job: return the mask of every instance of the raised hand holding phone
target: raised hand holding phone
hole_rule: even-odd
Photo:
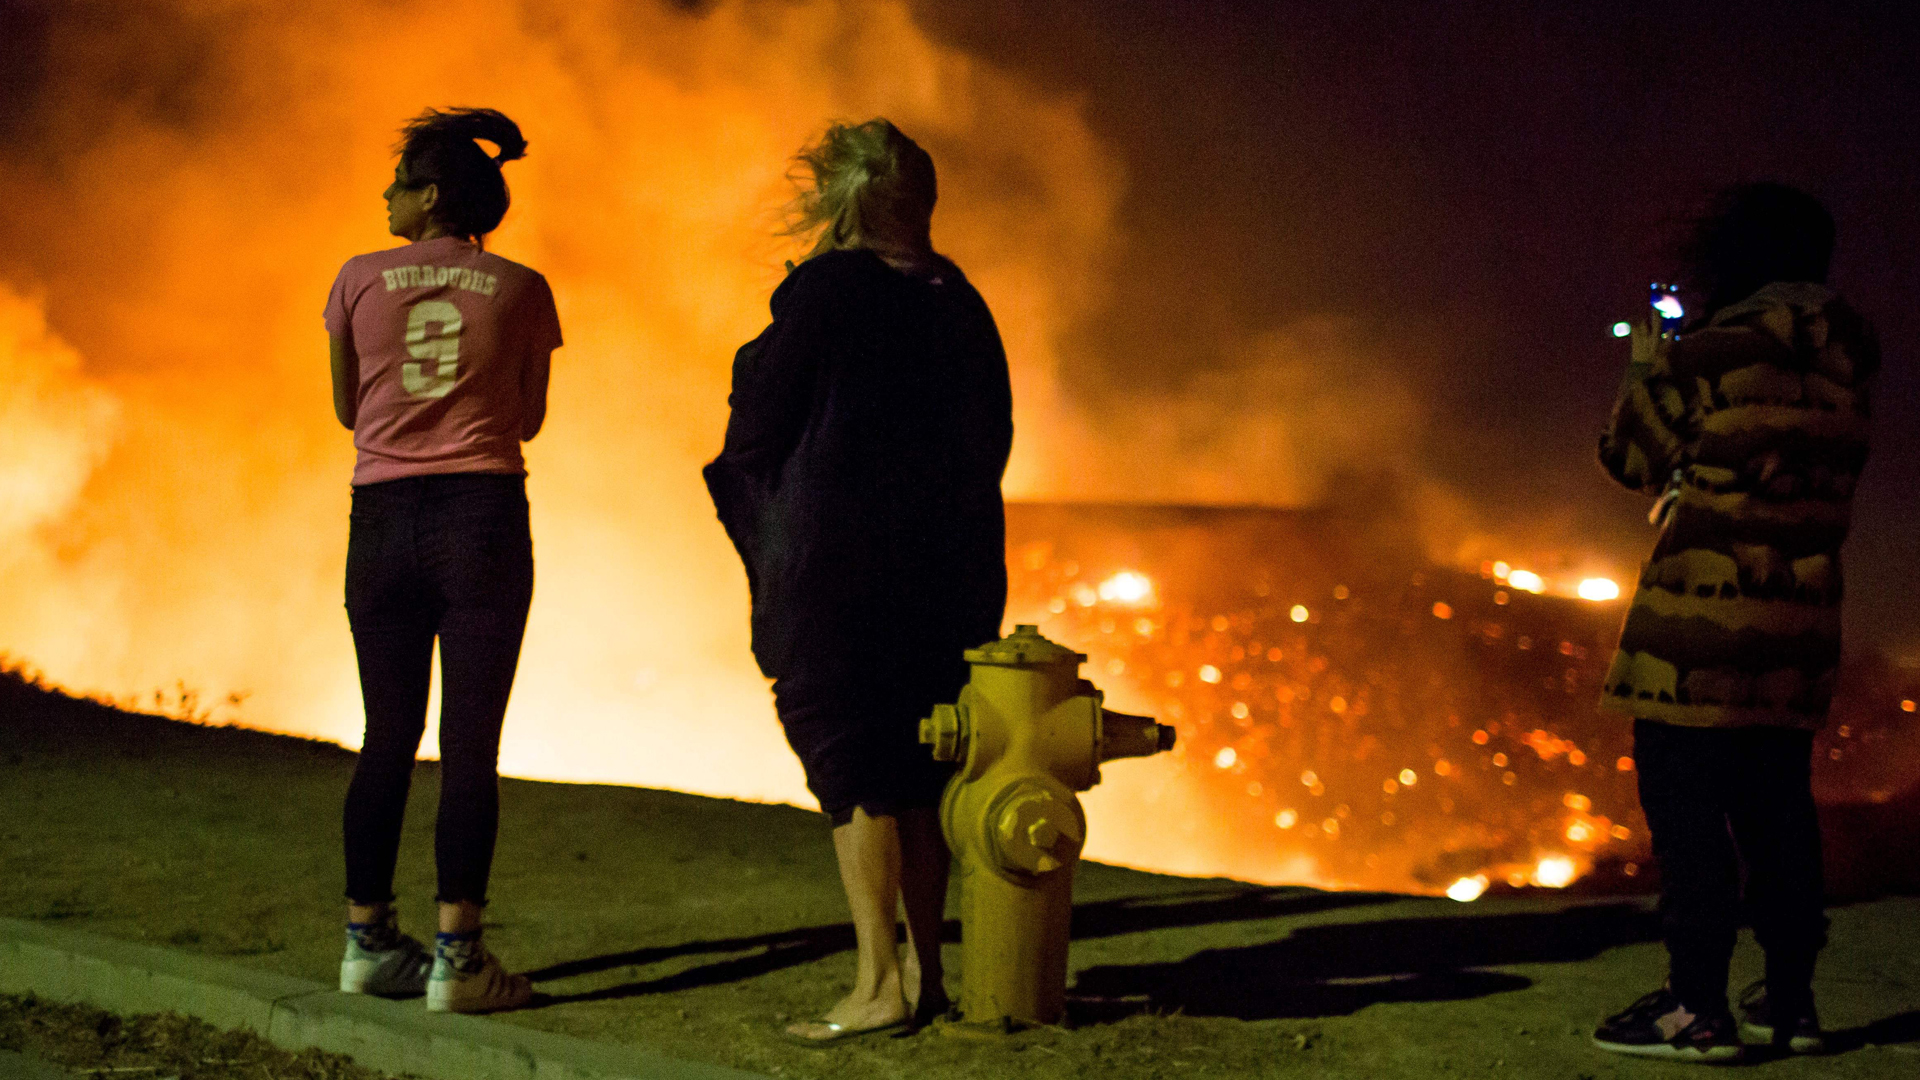
[[[1629,377],[1644,378],[1658,359],[1663,357],[1684,317],[1684,310],[1676,294],[1677,287],[1655,282],[1650,287],[1650,304],[1644,319],[1629,324],[1630,365]]]
[[[1631,381],[1644,381],[1659,362],[1663,361],[1684,318],[1684,309],[1677,295],[1677,286],[1655,282],[1651,284],[1649,308],[1645,319],[1630,326],[1630,360],[1627,378]],[[1648,521],[1657,527],[1664,525],[1678,499],[1685,475],[1676,469],[1666,488],[1649,512]]]

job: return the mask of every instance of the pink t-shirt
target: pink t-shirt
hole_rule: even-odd
[[[529,405],[545,402],[551,351],[563,343],[551,289],[541,274],[454,237],[442,237],[351,258],[339,271],[323,316],[330,334],[350,333],[360,365],[354,440],[358,453],[352,483],[359,485],[412,476],[452,473],[525,473],[520,447],[523,417]]]

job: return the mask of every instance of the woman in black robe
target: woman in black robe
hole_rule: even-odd
[[[932,158],[885,120],[836,126],[798,158],[814,179],[798,202],[799,232],[821,231],[816,245],[772,295],[773,323],[736,355],[725,448],[704,473],[720,517],[744,562],[752,594],[752,646],[763,673],[773,679],[777,712],[812,790],[828,815],[859,944],[854,991],[815,1021],[791,1025],[789,1035],[814,1044],[914,1024],[947,1008],[938,949],[949,863],[936,812],[950,770],[917,741],[917,723],[937,702],[953,700],[970,674],[961,652],[998,636],[1007,588],[1000,483],[1012,441],[1011,394],[1004,350],[986,304],[953,263],[932,251],[929,232],[936,191]],[[910,949],[898,959],[894,912],[904,901]]]

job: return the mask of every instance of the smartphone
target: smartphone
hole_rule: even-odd
[[[1685,317],[1684,308],[1678,296],[1678,285],[1655,282],[1650,285],[1650,304],[1659,317],[1662,335],[1671,335],[1677,331]]]

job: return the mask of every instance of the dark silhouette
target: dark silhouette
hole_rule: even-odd
[[[1005,603],[1004,516],[999,487],[1012,438],[1010,380],[999,335],[985,303],[955,265],[932,250],[929,229],[936,192],[932,158],[886,120],[836,126],[798,159],[813,175],[799,199],[796,233],[820,232],[812,253],[772,295],[772,324],[736,355],[725,448],[704,471],[716,508],[745,565],[752,598],[752,648],[764,674],[772,678],[779,720],[834,828],[834,843],[860,943],[855,990],[817,1023],[789,1029],[793,1036],[822,1043],[946,1009],[936,938],[946,891],[948,854],[934,813],[951,767],[933,761],[917,737],[918,721],[938,702],[952,700],[969,675],[962,651],[997,637]],[[910,948],[905,964],[896,957],[895,910],[904,901]]]
[[[1868,323],[1824,283],[1833,242],[1832,216],[1811,196],[1776,183],[1730,188],[1695,227],[1685,279],[1704,294],[1708,309],[1668,335],[1655,314],[1633,332],[1631,364],[1600,447],[1601,464],[1625,487],[1659,497],[1651,518],[1660,528],[1604,683],[1603,704],[1633,717],[1639,794],[1661,874],[1670,982],[1605,1022],[1594,1040],[1619,1053],[1730,1061],[1744,1052],[1727,1000],[1727,978],[1744,896],[1767,959],[1765,983],[1742,996],[1749,1033],[1805,1053],[1821,1048],[1811,984],[1817,955],[1826,943],[1819,828],[1811,786],[1811,746],[1831,707],[1841,654],[1842,544],[1849,531],[1854,487],[1867,458],[1872,387],[1880,364],[1876,338]]]

